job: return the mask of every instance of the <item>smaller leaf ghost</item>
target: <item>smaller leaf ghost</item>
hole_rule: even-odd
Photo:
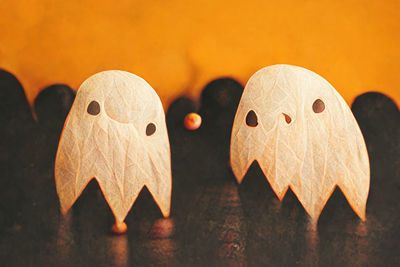
[[[259,70],[251,77],[246,86],[235,117],[231,138],[230,160],[233,171],[240,184],[252,161],[257,160],[262,170],[278,198],[282,200],[289,186],[315,223],[317,220],[337,184],[342,191],[353,209],[360,218],[364,220],[370,180],[368,155],[362,134],[350,109],[335,89],[324,79],[313,72],[300,67],[285,65],[274,65]]]
[[[149,84],[141,78],[130,73],[122,71],[105,71],[94,75],[87,79],[80,87],[66,121],[59,144],[56,158],[55,173],[57,192],[60,199],[61,211],[65,214],[71,207],[91,179],[96,179],[116,219],[116,225],[112,228],[119,232],[123,232],[127,229],[123,221],[143,187],[146,185],[165,217],[169,216],[171,195],[171,174],[170,149],[163,108],[159,97]]]

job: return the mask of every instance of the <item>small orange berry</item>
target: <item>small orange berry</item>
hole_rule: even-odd
[[[201,126],[202,120],[200,115],[196,113],[190,113],[185,116],[184,123],[185,128],[189,130],[196,130]]]

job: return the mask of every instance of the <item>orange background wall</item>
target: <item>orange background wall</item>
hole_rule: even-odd
[[[30,104],[42,88],[54,83],[66,83],[75,89],[90,75],[106,69],[120,69],[132,72],[144,78],[156,89],[165,105],[181,94],[197,97],[202,87],[210,80],[220,76],[233,76],[244,84],[257,69],[271,64],[285,63],[303,66],[316,72],[326,78],[343,96],[349,104],[360,93],[373,90],[382,92],[399,102],[400,96],[400,0],[351,1],[301,0],[260,1],[246,0],[217,1],[211,0],[183,1],[173,0],[134,1],[130,0],[115,1],[95,0],[83,1],[25,0],[21,1],[0,0],[0,68],[10,71],[19,78],[25,88]]]

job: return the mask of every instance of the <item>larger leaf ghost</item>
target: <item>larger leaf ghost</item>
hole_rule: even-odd
[[[121,225],[143,186],[147,186],[154,199],[158,204],[164,216],[168,216],[170,211],[171,187],[171,173],[170,150],[163,108],[159,97],[149,84],[140,77],[124,71],[105,71],[94,75],[87,79],[78,90],[77,95],[66,121],[57,152],[55,168],[55,175],[57,191],[60,199],[61,211],[65,214],[74,203],[90,180],[96,179],[116,219],[116,223]]]
[[[324,79],[313,72],[300,67],[285,65],[273,65],[260,70],[251,77],[246,86],[235,117],[232,133],[230,155],[233,172],[240,183],[252,162],[257,161],[275,193],[281,201],[289,186],[315,223],[336,185],[341,189],[353,209],[361,219],[365,221],[365,213],[370,181],[369,164],[368,156],[363,136],[351,111],[343,99],[333,87]]]

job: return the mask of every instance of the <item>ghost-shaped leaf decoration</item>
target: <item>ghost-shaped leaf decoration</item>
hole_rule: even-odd
[[[304,68],[288,65],[274,65],[259,70],[251,77],[246,86],[235,117],[231,138],[230,158],[232,170],[240,184],[251,163],[256,160],[277,196],[281,201],[289,186],[314,222],[318,220],[320,213],[337,185],[341,189],[354,211],[364,221],[370,181],[369,160],[364,140],[359,127],[349,107],[335,89],[322,77]]]
[[[171,175],[170,148],[163,108],[159,97],[150,85],[140,77],[124,71],[105,71],[94,75],[87,79],[80,87],[66,121],[59,144],[56,158],[55,173],[57,192],[60,199],[61,211],[65,214],[73,204],[91,179],[96,179],[116,219],[116,225],[121,225],[141,190],[146,185],[165,217],[169,216],[171,193]]]

